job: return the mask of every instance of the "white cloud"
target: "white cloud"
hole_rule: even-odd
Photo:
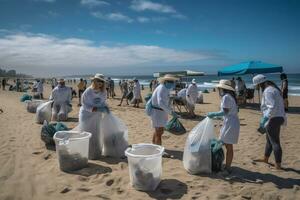
[[[164,22],[168,20],[168,18],[164,17],[145,17],[139,16],[141,17],[137,17],[136,21],[137,21],[141,23],[157,22],[159,23]]]
[[[146,23],[151,21],[151,19],[146,17],[137,17],[137,21],[141,23]]]
[[[133,0],[131,5],[130,8],[136,11],[144,11],[148,10],[163,13],[176,13],[176,10],[172,7],[168,5],[161,4],[146,0]]]
[[[2,66],[9,66],[21,72],[33,73],[34,75],[47,74],[47,69],[56,71],[58,75],[61,72],[74,69],[79,69],[84,73],[86,67],[97,68],[112,68],[138,66],[142,69],[144,66],[166,64],[174,65],[175,64],[183,64],[187,62],[198,61],[212,57],[205,53],[197,52],[193,52],[178,50],[156,46],[144,45],[132,45],[112,46],[96,45],[93,41],[75,38],[61,39],[59,38],[41,34],[26,34],[13,34],[0,37],[0,58]]]
[[[107,6],[111,4],[105,1],[97,0],[81,0],[81,4],[84,6],[91,7],[103,6]]]
[[[175,10],[172,6],[163,4],[157,3],[147,0],[133,0],[130,6],[131,9],[139,12],[146,11],[152,11],[165,14],[170,14],[170,17],[178,19],[186,19],[188,18],[184,15]],[[152,20],[150,21],[154,21],[156,20]]]
[[[101,19],[113,21],[121,21],[125,22],[130,23],[134,21],[133,19],[127,16],[122,14],[123,13],[106,13],[106,14],[99,12],[93,12],[90,14],[95,17]]]

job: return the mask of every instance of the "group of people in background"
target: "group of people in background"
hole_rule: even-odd
[[[285,113],[288,109],[288,82],[286,74],[281,74],[282,83],[280,88],[273,82],[268,80],[266,76],[260,74],[253,77],[253,84],[262,90],[261,107],[262,115],[259,126],[260,132],[266,134],[266,140],[265,151],[263,157],[254,161],[269,163],[269,158],[272,152],[274,152],[275,160],[275,167],[281,170],[282,156],[282,150],[280,142],[280,128],[286,121],[286,115]],[[106,79],[103,74],[96,74],[91,80],[91,86],[88,87],[86,81],[82,79],[77,83],[80,110],[79,113],[79,124],[80,130],[91,132],[92,136],[90,143],[89,159],[96,159],[100,157],[100,152],[96,151],[94,147],[100,146],[97,132],[100,126],[91,118],[101,118],[101,113],[110,112],[106,99],[110,97],[114,98],[115,94],[114,87],[114,81],[110,78]],[[220,131],[220,135],[219,139],[223,142],[226,148],[226,168],[229,172],[234,154],[233,145],[238,143],[240,128],[238,103],[237,96],[244,95],[246,88],[246,83],[238,76],[236,85],[234,80],[221,80],[216,87],[221,98],[220,110],[216,112],[210,112],[206,115],[210,118],[223,117],[223,125]],[[170,104],[170,93],[175,87],[178,78],[168,74],[150,83],[150,89],[153,93],[149,102],[152,110],[150,116],[152,126],[154,130],[152,139],[152,143],[162,145],[162,136],[164,132],[164,128],[168,121],[168,115],[175,117],[180,117],[172,108]],[[63,121],[68,119],[68,113],[71,108],[72,92],[70,88],[65,85],[65,80],[60,78],[57,82],[54,78],[50,81],[53,89],[49,99],[53,101],[51,121]],[[122,105],[124,98],[129,106],[129,99],[135,108],[142,102],[141,86],[137,78],[133,78],[133,80],[123,80],[119,83],[121,94],[121,100],[118,106]],[[178,96],[185,99],[191,115],[195,117],[195,105],[198,94],[198,88],[195,78],[187,87],[178,92]],[[40,79],[36,79],[32,91],[36,93],[40,99],[44,99],[44,90],[43,86],[44,80]],[[4,91],[7,84],[7,79],[3,78],[1,82],[2,88]],[[17,79],[15,82],[17,87],[21,87],[21,80]],[[91,124],[86,121],[91,119]]]

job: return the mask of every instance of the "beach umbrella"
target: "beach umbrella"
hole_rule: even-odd
[[[251,61],[247,62],[243,62],[238,64],[225,67],[222,69],[218,71],[218,76],[235,75],[253,74],[268,73],[282,72],[283,70],[282,66],[274,64],[265,63],[260,61]]]

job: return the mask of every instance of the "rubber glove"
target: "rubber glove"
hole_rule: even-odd
[[[207,115],[207,117],[211,118],[224,116],[225,115],[224,111],[221,111],[217,112],[209,112]]]
[[[263,116],[260,121],[260,126],[261,128],[265,128],[265,126],[266,122],[270,119],[268,117],[264,116]]]
[[[104,112],[109,113],[110,111],[108,107],[106,106],[100,106],[102,107],[97,107],[97,111],[100,112]]]

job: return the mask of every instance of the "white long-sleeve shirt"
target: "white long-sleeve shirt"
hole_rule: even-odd
[[[275,117],[285,117],[285,115],[283,99],[279,90],[271,86],[269,86],[264,90],[261,103],[261,109],[263,113],[264,117],[268,117],[269,119]]]
[[[139,82],[135,82],[134,84],[133,93],[133,97],[136,99],[140,99],[141,97],[141,92],[140,83]]]
[[[189,101],[190,102],[193,104],[195,104],[197,100],[198,94],[198,89],[196,84],[190,84],[187,90],[187,93],[186,94]]]
[[[54,102],[54,104],[64,104],[69,103],[67,104],[71,103],[72,97],[72,93],[71,88],[65,86],[63,87],[56,86],[58,87],[55,87],[52,91],[51,95],[50,96],[50,100],[53,100]]]
[[[172,109],[169,104],[170,98],[169,96],[170,90],[169,90],[162,84],[160,84],[154,91],[152,97],[152,105],[156,107],[158,107],[162,109],[166,112],[170,114],[172,113]]]
[[[107,93],[106,90],[102,92],[96,92],[92,87],[88,87],[82,95],[81,100],[83,110],[85,110],[89,112],[92,112],[93,107],[98,107],[107,106],[106,101],[107,97]]]

